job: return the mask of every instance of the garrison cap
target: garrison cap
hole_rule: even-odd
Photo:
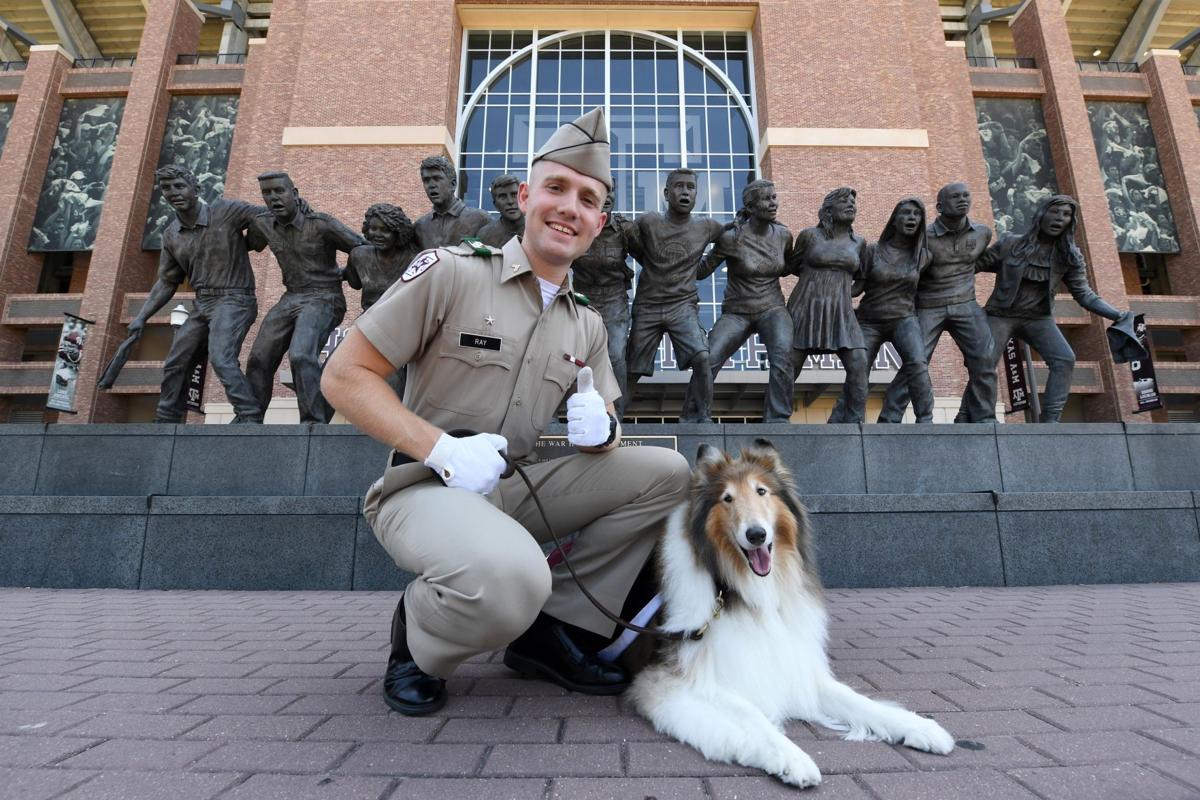
[[[576,120],[560,127],[534,156],[531,166],[541,160],[552,161],[563,164],[583,174],[601,181],[611,190],[613,186],[610,164],[611,159],[608,133],[603,107],[597,107]]]

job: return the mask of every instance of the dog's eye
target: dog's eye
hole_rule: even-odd
[[[763,496],[767,495],[767,489],[763,487],[758,487],[756,491],[757,491],[758,495]]]
[[[724,502],[729,503],[733,502],[733,498],[731,494],[725,494],[722,498]]]

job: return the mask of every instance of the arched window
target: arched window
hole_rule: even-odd
[[[663,181],[670,170],[684,165],[699,172],[700,182],[695,214],[727,221],[736,213],[743,185],[758,177],[757,144],[749,36],[742,32],[610,31],[473,31],[466,33],[458,137],[460,191],[468,204],[492,211],[489,187],[494,178],[507,172],[524,178],[531,156],[558,127],[596,106],[605,106],[610,128],[617,212],[630,216],[663,208]],[[701,284],[701,320],[707,329],[715,322],[724,288],[723,270]],[[757,355],[750,347],[735,356],[735,364],[748,359],[757,368]],[[664,347],[662,365],[673,368],[672,354]]]

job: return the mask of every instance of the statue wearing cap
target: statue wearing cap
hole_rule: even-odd
[[[401,568],[416,573],[393,617],[391,652],[382,690],[388,706],[407,715],[433,714],[446,700],[445,681],[465,659],[507,645],[505,663],[524,674],[547,678],[573,691],[613,695],[628,685],[627,673],[596,658],[597,645],[613,635],[613,624],[586,600],[562,565],[550,568],[539,543],[549,539],[528,489],[519,477],[501,478],[506,457],[524,465],[550,520],[579,532],[569,558],[605,607],[620,608],[653,547],[658,529],[686,490],[691,472],[684,458],[664,448],[619,448],[619,424],[609,415],[620,392],[608,358],[604,321],[571,290],[569,265],[586,252],[604,222],[602,206],[610,181],[608,136],[601,108],[557,130],[537,154],[517,197],[526,216],[525,232],[496,248],[477,241],[422,252],[381,299],[362,315],[326,365],[322,389],[352,424],[393,448],[386,473],[368,490],[363,511],[381,544]],[[566,397],[571,441],[581,452],[533,464],[533,447]],[[410,367],[403,401],[388,389],[385,377],[402,363]]]

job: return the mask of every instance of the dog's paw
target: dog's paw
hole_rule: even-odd
[[[788,784],[801,788],[813,787],[820,784],[822,779],[819,769],[815,763],[807,753],[797,747],[793,752],[786,755],[782,769],[775,773],[778,778]]]
[[[951,735],[934,720],[922,718],[920,725],[906,732],[901,741],[904,746],[919,750],[944,755],[950,753],[955,745],[955,741]]]

